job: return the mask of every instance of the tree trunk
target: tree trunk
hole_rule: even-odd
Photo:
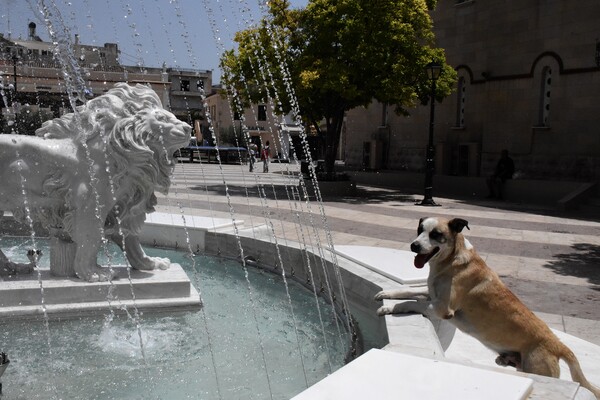
[[[325,172],[327,180],[335,180],[335,162],[339,145],[339,140],[341,136],[342,124],[343,124],[344,110],[340,110],[335,112],[332,116],[326,118],[327,124],[326,144],[325,155]]]

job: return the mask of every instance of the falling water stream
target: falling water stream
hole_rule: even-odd
[[[77,100],[85,104],[87,89],[82,70],[74,53],[74,48],[71,37],[71,31],[67,26],[55,2],[51,1],[49,5],[45,4],[44,0],[40,0],[38,6],[54,45],[54,57],[60,64],[64,79],[70,104],[74,114],[73,120],[78,130],[72,133],[86,132],[83,123],[92,123],[92,121],[82,121],[77,106]],[[104,219],[100,208],[105,207],[101,202],[99,191],[98,178],[98,173],[87,142],[88,138],[84,135],[80,135],[80,143],[83,147],[89,180],[89,187],[93,194],[95,203],[94,212],[101,242],[106,255],[108,243],[104,230]],[[140,322],[141,317],[136,304],[136,299],[130,272],[130,266],[126,261],[127,269],[127,276],[133,301],[133,320],[139,340],[139,344],[143,363],[146,364],[142,326]],[[111,279],[110,283],[111,287],[107,299],[111,309],[109,317],[105,321],[110,324],[114,315],[111,302],[114,291],[114,286]],[[111,175],[117,173],[106,166],[106,171],[109,176],[110,187],[109,189],[113,197],[116,195]],[[108,257],[110,274],[114,274]],[[105,158],[109,157],[105,153]],[[48,319],[46,315],[46,324]]]
[[[251,201],[248,188],[253,180],[264,220],[277,253],[276,274],[269,274],[253,268],[240,239],[240,216],[231,195],[217,146],[217,161],[230,220],[233,224],[239,255],[237,261],[201,256],[191,246],[183,205],[167,196],[167,202],[175,202],[186,229],[186,241],[183,251],[147,249],[148,254],[165,256],[182,265],[199,291],[203,306],[201,312],[170,315],[142,315],[134,305],[133,313],[117,314],[112,304],[107,318],[92,317],[73,320],[55,321],[44,318],[46,340],[41,342],[38,321],[14,321],[4,324],[0,336],[0,350],[9,352],[13,361],[4,376],[5,388],[4,398],[44,399],[49,398],[128,398],[286,399],[308,387],[343,365],[350,341],[356,330],[350,317],[330,234],[304,131],[302,137],[305,155],[292,150],[296,171],[286,166],[285,173],[289,180],[285,187],[290,212],[295,216],[294,228],[304,254],[310,279],[301,286],[293,280],[294,265],[284,265],[281,250],[289,235],[282,225],[283,237],[278,237],[270,211],[271,197],[275,197],[275,209],[281,209],[274,184],[269,191],[256,173],[247,178],[240,164],[247,204]],[[56,2],[41,0],[38,6],[55,46],[55,59],[60,62],[68,96],[77,121],[76,103],[86,101],[85,77],[73,52],[72,31],[63,17]],[[128,265],[122,254],[111,247],[104,236],[94,165],[87,145],[83,143],[87,160],[86,167],[96,200],[95,211],[104,246],[99,255],[99,262],[110,267],[119,263]],[[228,7],[218,0],[215,4],[204,0],[205,9],[219,52],[225,49],[220,35],[232,26],[225,16]],[[136,51],[136,64],[142,70],[144,66],[140,38],[142,26],[136,23],[137,12],[130,3],[119,2]],[[170,6],[182,31],[181,38],[172,37],[169,29],[163,25],[168,43],[183,41],[196,69],[198,68],[183,10],[177,0],[171,0]],[[299,172],[300,159],[310,160],[312,183],[316,190],[318,212],[325,231],[325,244],[320,239],[318,218],[314,217],[306,186]],[[9,237],[0,238],[0,248],[13,250],[8,257],[18,258],[24,247],[44,241],[34,235],[31,224],[32,237],[17,240]],[[333,283],[329,274],[334,274],[340,286],[343,322],[336,313]],[[321,267],[327,288],[317,288],[313,270]],[[257,72],[267,85],[273,85],[273,78],[262,65]],[[249,8],[247,1],[240,1],[233,14],[246,15]],[[248,129],[242,118],[241,131],[245,147],[251,142]],[[271,130],[273,147],[283,139],[280,129]],[[217,137],[210,112],[206,106],[206,115],[213,140]],[[334,271],[329,271],[323,260],[330,253],[334,259]],[[110,192],[115,195],[108,157],[105,171],[110,177]],[[286,61],[278,54],[279,69],[287,71]],[[294,102],[293,117],[300,122],[300,112]],[[237,94],[233,91],[232,103],[242,104]],[[146,3],[141,6],[142,18],[147,17]],[[136,294],[129,275],[132,298]],[[293,89],[287,86],[287,95],[293,96]],[[326,292],[330,298],[320,298],[321,292]],[[266,101],[279,103],[277,96]],[[320,258],[308,255],[313,249]],[[116,300],[109,291],[108,302]],[[111,17],[114,30],[118,19]],[[6,97],[0,86],[0,92],[6,105]],[[39,283],[43,300],[43,281]],[[77,20],[71,11],[72,24]]]
[[[35,252],[41,254],[37,241],[31,210],[29,203],[27,188],[27,181],[26,174],[30,171],[26,171],[27,167],[21,159],[19,152],[16,151],[17,166],[18,174],[20,178],[22,199],[23,203],[24,217],[30,231],[30,240],[32,245],[28,252]],[[44,329],[46,336],[46,342],[49,354],[52,355],[52,342],[50,336],[49,320],[44,295],[44,288],[38,257],[34,257],[32,260],[37,277],[40,290],[41,307],[43,315]]]
[[[213,33],[213,37],[220,50],[223,51],[222,43],[220,34],[222,33],[218,27],[217,21],[214,13],[210,5],[205,0],[204,2]],[[298,182],[298,169],[294,174],[286,167],[286,175],[291,178],[290,181],[295,177],[296,183],[290,186],[289,192],[286,185],[286,191],[290,204],[297,204],[296,200],[300,200],[299,195],[296,199],[293,194],[296,190],[296,186]],[[267,197],[263,186],[258,184],[259,197],[263,200],[263,211],[266,216],[268,213],[268,206]],[[280,129],[278,129],[273,132],[273,127],[269,127],[273,139],[275,139],[275,135],[278,140],[273,140],[274,146],[278,143],[284,143]],[[272,220],[269,218],[265,218],[268,226],[270,226],[272,231],[277,253],[280,254],[280,247],[273,226]],[[316,298],[318,290],[314,285],[314,281],[312,271],[310,264],[310,259],[307,258],[309,272],[311,277],[307,283],[308,284],[312,285],[312,290]],[[246,146],[250,141],[248,131],[244,123],[244,116],[241,114],[241,126],[242,132],[246,141]],[[259,70],[256,74],[262,76],[264,80],[264,84],[269,86],[273,84],[265,78],[265,69],[259,61]],[[241,102],[234,88],[230,88],[234,95],[229,100],[240,107],[241,106]],[[217,7],[221,13],[221,15],[227,15],[223,9],[223,5],[221,2],[217,2]],[[300,184],[303,189],[306,198],[308,198],[304,182],[300,179]],[[297,156],[293,148],[293,156],[296,161],[296,167],[300,166],[297,159],[301,158]],[[281,272],[285,276],[286,271],[280,256],[279,258],[282,268]],[[248,9],[246,2],[241,2],[243,11]],[[224,24],[227,29],[227,20],[226,17],[222,19]],[[248,25],[253,25],[253,20],[246,21]],[[302,158],[306,158],[310,159],[310,155],[305,154]],[[276,192],[273,187],[273,193],[277,202]],[[317,300],[314,305],[319,309],[319,304]],[[256,120],[256,112],[253,108],[252,111]],[[303,245],[307,248],[307,242],[303,240]],[[331,288],[327,279],[327,283],[328,289],[332,289]],[[331,304],[333,304],[333,299],[330,298]],[[291,270],[293,274],[293,266],[290,267]],[[233,115],[230,115],[231,119],[233,120]],[[289,195],[290,191],[292,192],[292,196]],[[258,57],[256,58],[259,60],[262,58]],[[268,102],[273,99],[267,99]],[[325,271],[325,276],[328,274]],[[277,149],[275,146],[276,153]],[[312,243],[310,245],[312,248]]]

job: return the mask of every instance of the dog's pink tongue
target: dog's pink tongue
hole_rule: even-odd
[[[414,259],[414,266],[419,269],[423,268],[427,260],[427,255],[419,254],[417,254]]]

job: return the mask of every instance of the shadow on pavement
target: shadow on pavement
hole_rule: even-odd
[[[356,194],[354,196],[336,197],[334,201],[339,201],[351,204],[381,204],[390,202],[413,203],[417,201],[414,195],[401,192],[397,190],[381,188],[371,187],[357,186]]]
[[[299,187],[300,186],[280,184],[273,184],[255,185],[257,184],[241,185],[231,184],[227,185],[227,192],[232,196],[238,196],[256,198],[261,197],[269,199],[274,199],[276,198],[281,200],[294,199],[298,200],[300,191],[303,199],[304,195]],[[406,202],[413,203],[416,201],[414,195],[399,192],[394,190],[358,187],[355,195],[351,196],[327,196],[324,200],[325,202],[330,201],[343,202],[351,204],[378,204],[390,202]],[[225,186],[222,184],[210,184],[205,186],[197,186],[189,187],[191,191],[207,192],[212,195],[217,195],[226,196]],[[309,195],[311,201],[314,200],[314,196]]]
[[[596,285],[600,285],[600,246],[588,243],[577,243],[571,246],[575,250],[571,253],[558,254],[554,255],[555,260],[548,263],[547,267],[554,271],[555,273],[566,276],[571,276],[585,278],[592,284]],[[593,289],[600,291],[600,286]]]
[[[277,199],[284,200],[293,199],[298,200],[298,195],[299,197],[297,186],[291,185],[272,184],[258,185],[253,184],[249,185],[227,185],[227,191],[223,184],[212,184],[205,186],[194,186],[189,188],[189,190],[207,193],[213,195],[225,196],[227,192],[231,196],[237,196],[255,198],[266,198],[272,200]]]
[[[492,210],[518,212],[523,212],[540,215],[590,221],[600,221],[600,217],[592,215],[588,212],[582,211],[568,211],[560,210],[555,207],[536,204],[515,203],[506,201],[499,201],[476,197],[445,197],[441,194],[437,197],[434,192],[434,200],[446,208],[451,209],[459,207],[467,209]],[[324,197],[323,202],[331,201],[359,205],[369,205],[389,203],[416,203],[422,199],[423,195],[413,191],[409,192],[399,189],[361,185],[357,185],[356,192],[353,196],[335,196],[331,195]],[[230,195],[257,198],[266,196],[267,199],[299,199],[298,186],[287,184],[278,183],[273,184],[255,185],[257,184],[239,185],[232,184],[228,185],[228,191]],[[216,195],[226,195],[225,186],[221,183],[212,183],[207,185],[188,187],[193,191],[205,192]],[[314,200],[314,196],[309,194],[310,200]],[[302,201],[305,193],[300,192]]]

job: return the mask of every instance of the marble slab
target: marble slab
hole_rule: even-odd
[[[527,398],[533,387],[533,381],[528,378],[436,360],[376,349],[372,349],[363,355],[293,398],[293,400],[361,400],[368,399],[387,400],[410,399],[445,400],[451,399],[472,400],[522,400]]]
[[[426,283],[429,272],[429,264],[425,264],[423,268],[419,269],[414,266],[414,253],[408,251],[386,248],[366,246],[345,245],[335,246],[335,253],[357,263],[367,268],[399,283],[417,285]]]

